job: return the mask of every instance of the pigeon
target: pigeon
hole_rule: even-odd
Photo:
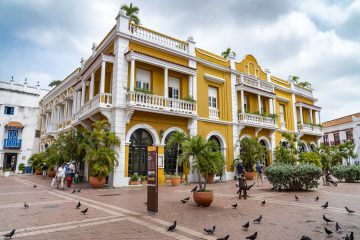
[[[219,238],[216,240],[228,240],[230,235],[226,235],[225,237]]]
[[[190,198],[191,197],[188,197],[184,199],[184,200],[188,201]]]
[[[71,193],[74,194],[76,192],[75,187]]]
[[[325,203],[325,204],[321,206],[323,209],[329,208],[328,207],[328,202]]]
[[[83,189],[79,189],[76,191],[80,193],[82,190]]]
[[[81,206],[80,200],[76,206],[76,209],[79,209]]]
[[[24,204],[24,208],[29,208],[29,206],[25,201]]]
[[[196,191],[198,186],[196,185],[191,191],[191,192],[195,192]]]
[[[88,209],[87,207],[86,209],[81,211],[81,213],[83,213],[85,215],[87,213]]]
[[[317,201],[319,200],[319,196],[318,195],[315,199],[314,197],[315,201]]]
[[[345,237],[342,237],[342,239],[346,240],[350,240],[350,238],[348,234],[347,233]]]
[[[301,240],[311,240],[311,238],[307,236],[303,235],[301,238]]]
[[[345,206],[346,211],[350,214],[354,213],[356,211],[349,209],[349,208]]]
[[[231,206],[235,209],[236,209],[238,204],[236,203]]]
[[[247,237],[246,238],[246,239],[255,240],[257,237],[257,232],[254,233],[254,234]]]
[[[33,188],[36,188],[37,186],[38,185],[34,185]]]
[[[324,221],[326,221],[326,223],[333,222],[333,220],[329,219],[324,215],[323,216]]]
[[[350,240],[354,240],[354,234],[355,233],[351,232],[349,238]]]
[[[249,220],[247,223],[242,226],[242,227],[244,230],[248,230],[249,226]]]
[[[332,231],[328,229],[326,227],[324,228],[327,235],[330,236],[332,235]]]
[[[336,228],[336,232],[339,233],[343,232],[342,231],[340,226],[337,221],[335,227]]]
[[[299,201],[299,199],[297,195],[295,195],[295,200],[298,201]]]
[[[262,206],[265,206],[266,202],[264,199],[262,202]]]
[[[253,220],[254,223],[260,223],[262,219],[262,215],[261,214],[258,218]]]
[[[10,240],[15,233],[16,229],[13,229],[12,231],[4,235],[2,235],[6,238],[10,238]]]
[[[169,226],[167,230],[168,231],[175,231],[177,223],[178,222],[174,221],[173,225]]]
[[[247,187],[246,189],[249,190],[256,184],[254,182],[253,184]]]
[[[187,201],[185,200],[181,200],[181,201],[184,205]]]
[[[204,231],[208,234],[213,234],[215,232],[216,226],[213,226],[211,230],[211,228],[209,229],[204,229]]]

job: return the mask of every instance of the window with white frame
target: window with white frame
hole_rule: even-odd
[[[136,88],[139,89],[146,90],[150,90],[151,76],[151,72],[146,70],[137,68],[136,71]]]
[[[4,114],[9,115],[14,115],[14,109],[16,108],[9,106],[5,106],[4,109]]]
[[[280,116],[281,123],[285,123],[285,105],[281,104],[279,104],[279,108]]]
[[[179,99],[180,93],[180,79],[178,78],[173,77],[169,77],[169,81],[168,96],[169,98],[178,99]]]
[[[209,101],[209,108],[217,109],[217,88],[211,87],[209,87],[208,91],[209,99],[208,97]]]

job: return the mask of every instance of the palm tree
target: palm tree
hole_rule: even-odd
[[[206,179],[208,174],[214,172],[218,172],[222,169],[224,165],[224,161],[221,152],[214,151],[217,147],[217,143],[214,141],[207,141],[201,136],[197,135],[192,137],[184,142],[182,146],[182,150],[183,150],[182,154],[180,158],[179,164],[184,164],[188,167],[190,165],[189,158],[192,157],[192,173],[196,170],[198,177],[199,191],[206,191],[206,180],[203,186],[201,177],[203,177]]]
[[[177,147],[177,152],[176,165],[175,176],[178,176],[178,164],[180,153],[181,148],[183,143],[187,138],[184,132],[176,131],[172,133],[167,143],[167,147],[172,147],[170,146],[176,145]]]
[[[124,3],[121,7],[121,10],[125,11],[126,15],[126,16],[130,17],[130,21],[132,21],[136,24],[138,25],[140,24],[140,20],[137,15],[138,15],[139,11],[139,8],[131,3],[129,5],[125,4]]]
[[[234,51],[231,51],[231,48],[227,48],[226,51],[222,52],[221,55],[225,58],[226,58],[231,54],[233,54],[235,58],[236,54]]]
[[[48,86],[50,87],[54,87],[55,85],[55,87],[59,85],[61,85],[59,84],[63,81],[61,80],[54,80],[50,82]]]

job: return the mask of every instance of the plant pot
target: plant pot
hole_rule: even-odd
[[[289,187],[291,191],[300,191],[302,188],[301,184],[296,182],[294,183],[292,183]]]
[[[48,177],[55,177],[56,173],[57,172],[53,170],[49,170],[51,171],[47,171],[49,172],[47,173]]]
[[[140,185],[140,181],[130,181],[130,185]]]
[[[208,207],[210,206],[213,200],[214,196],[212,191],[201,192],[195,191],[194,193],[193,191],[193,196],[194,200],[197,205],[197,206]]]
[[[98,177],[90,176],[89,181],[90,185],[94,188],[102,188],[104,185],[106,181],[106,178],[104,177],[99,177],[101,178]]]
[[[35,174],[38,175],[42,175],[42,171],[40,170],[35,170]]]
[[[255,172],[246,172],[245,175],[245,179],[248,180],[253,180],[255,176]]]
[[[180,176],[174,176],[172,177],[171,178],[171,182],[172,186],[176,186],[180,185],[181,181],[181,180]]]
[[[214,182],[214,175],[210,174],[207,176],[206,182],[207,180],[207,184],[213,184]]]

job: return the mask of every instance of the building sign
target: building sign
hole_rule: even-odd
[[[157,147],[153,146],[149,146],[148,149],[148,176],[147,197],[147,208],[148,212],[153,213],[153,214],[157,212],[158,212],[158,158]]]

